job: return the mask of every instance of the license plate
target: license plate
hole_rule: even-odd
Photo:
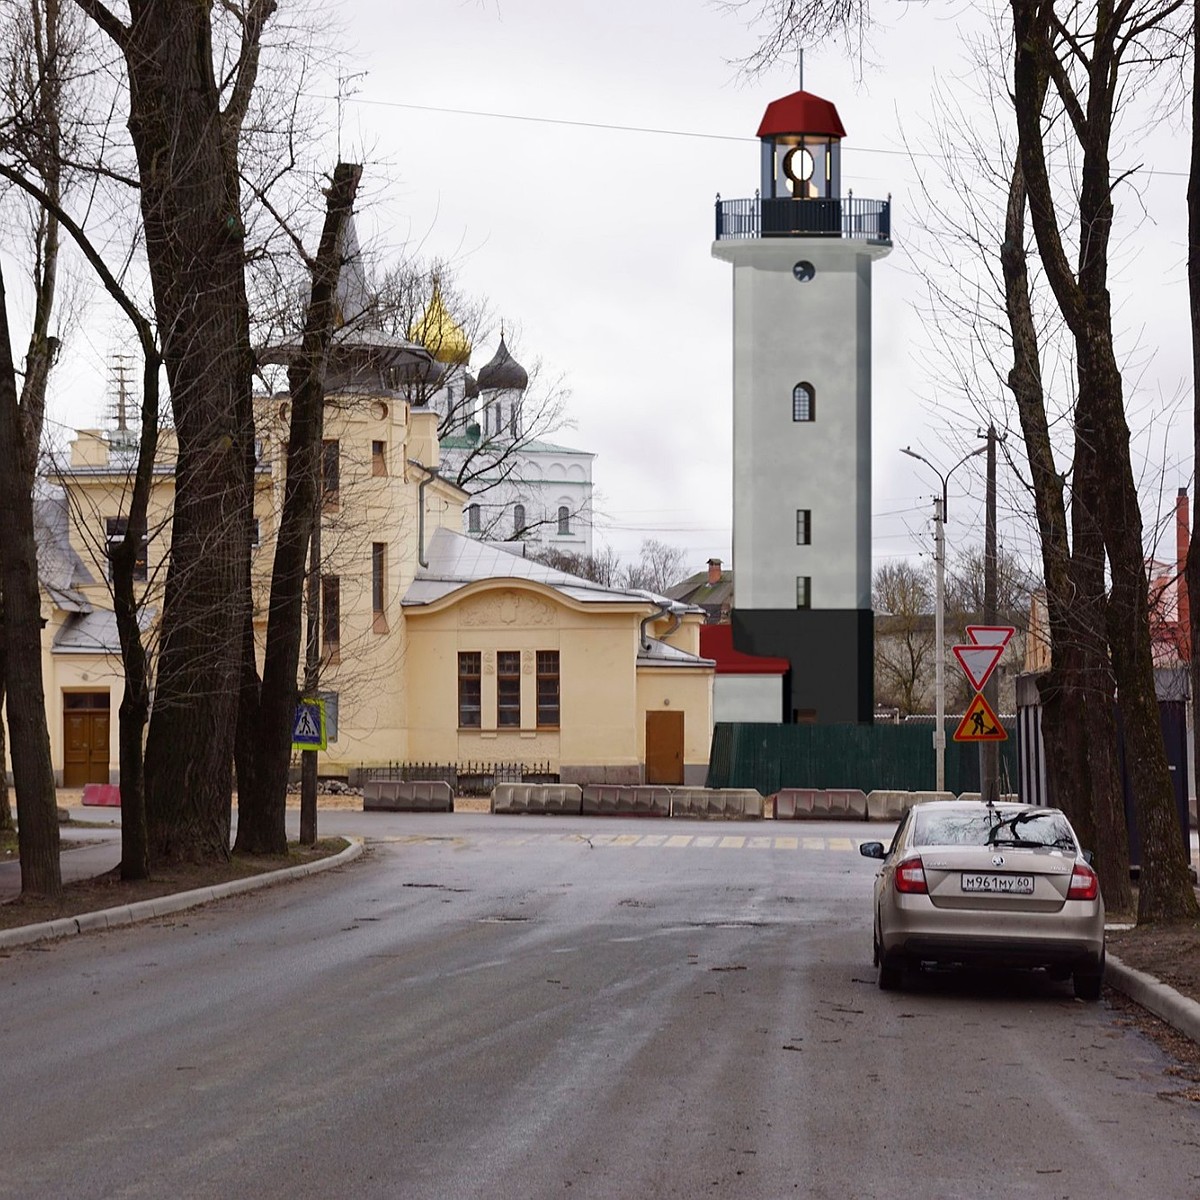
[[[963,873],[961,880],[962,892],[1002,893],[1024,895],[1031,895],[1034,891],[1034,879],[1032,875],[1001,874],[973,874]]]

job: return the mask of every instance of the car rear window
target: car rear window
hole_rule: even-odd
[[[1072,830],[1065,816],[1057,810],[992,810],[982,806],[978,811],[971,810],[916,812],[912,843],[917,846],[973,846],[1027,844],[1074,850],[1076,845]]]

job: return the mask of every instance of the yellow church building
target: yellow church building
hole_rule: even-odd
[[[711,739],[714,663],[699,654],[703,610],[640,591],[602,587],[524,557],[524,542],[488,543],[461,533],[467,494],[439,476],[438,412],[406,397],[402,374],[436,364],[436,350],[348,323],[339,331],[329,363],[323,456],[321,692],[327,703],[331,738],[319,761],[320,774],[355,779],[360,768],[390,764],[523,764],[531,774],[576,782],[703,784]],[[54,768],[63,786],[117,781],[117,714],[123,691],[119,647],[108,584],[107,544],[121,534],[134,459],[124,431],[81,430],[45,480],[38,503],[39,564],[45,621],[43,664]],[[256,627],[264,631],[276,512],[280,508],[290,400],[279,394],[259,401],[258,533],[253,559]],[[144,577],[144,622],[151,645],[169,544],[175,444],[168,430],[160,440],[147,542],[138,574]]]

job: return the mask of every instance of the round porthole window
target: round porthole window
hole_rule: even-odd
[[[804,260],[800,260],[793,265],[793,274],[796,280],[802,283],[812,280],[815,276],[816,271],[814,266],[810,261]]]

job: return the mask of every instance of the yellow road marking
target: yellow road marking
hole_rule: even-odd
[[[772,844],[772,839],[769,837],[750,837],[747,842],[747,848],[760,849],[770,849]]]
[[[637,843],[641,835],[634,835],[627,834],[616,836],[611,844],[625,846],[631,846]]]
[[[847,851],[854,849],[853,844],[851,839],[846,837],[827,838],[827,847],[832,850]]]
[[[658,847],[663,845],[666,840],[666,835],[644,835],[636,844],[643,847]]]
[[[674,848],[677,847],[685,847],[691,843],[693,839],[693,835],[674,835],[666,839],[665,846]]]
[[[825,848],[825,844],[824,839],[812,837],[803,837],[802,842],[803,848],[807,850],[817,850]]]
[[[792,836],[785,837],[776,837],[774,840],[776,849],[787,849],[794,850],[798,848],[799,842],[799,838]]]
[[[710,848],[716,846],[718,839],[714,836],[697,836],[694,843],[696,847]]]
[[[719,848],[742,848],[745,844],[746,838],[742,836],[727,836],[722,838],[719,844]]]

